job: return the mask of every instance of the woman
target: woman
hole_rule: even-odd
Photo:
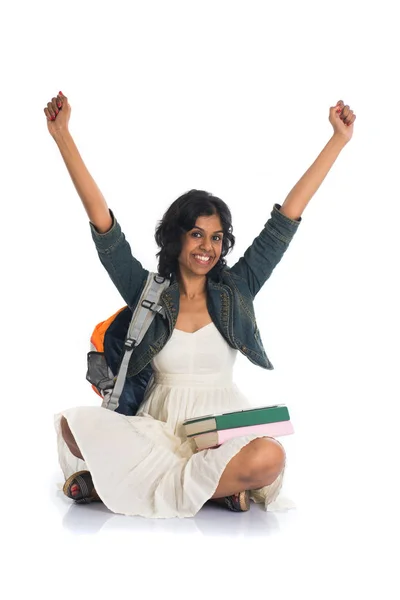
[[[160,245],[158,273],[171,279],[170,287],[162,293],[161,299],[167,318],[156,315],[142,342],[133,352],[128,372],[129,378],[150,369],[153,375],[145,392],[144,400],[136,416],[128,416],[98,407],[83,407],[70,409],[55,417],[60,464],[66,479],[64,494],[78,502],[102,501],[112,512],[154,518],[193,517],[208,500],[220,502],[235,511],[249,510],[250,498],[267,506],[276,498],[281,487],[285,464],[285,455],[282,445],[272,438],[250,435],[231,440],[217,448],[196,452],[182,431],[182,422],[187,418],[243,408],[250,404],[232,381],[232,369],[238,350],[256,365],[269,369],[273,368],[264,350],[254,315],[253,300],[285,252],[301,221],[301,215],[329,171],[340,152],[352,137],[355,114],[340,100],[330,111],[329,119],[335,132],[316,160],[289,194],[282,206],[275,204],[269,220],[240,260],[229,269],[224,258],[234,243],[230,211],[223,201],[205,192],[193,190],[177,199],[166,212],[156,232],[156,241]],[[71,110],[67,97],[60,92],[44,109],[50,134],[56,142],[89,218],[92,235],[100,259],[130,309],[134,310],[148,273],[134,257],[116,219],[86,168],[68,129]]]

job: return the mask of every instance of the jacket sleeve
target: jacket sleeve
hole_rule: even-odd
[[[280,212],[281,205],[275,204],[271,213],[271,217],[265,224],[263,229],[236,264],[229,270],[242,278],[247,282],[250,291],[254,298],[264,284],[270,276],[275,267],[280,261],[295,234],[302,219],[293,220]]]
[[[136,258],[133,257],[130,246],[126,239],[124,234],[112,211],[109,209],[112,220],[112,225],[108,232],[103,233],[99,233],[95,226],[89,221],[92,236],[99,258],[122,297],[132,311],[135,307],[137,300],[149,273]]]

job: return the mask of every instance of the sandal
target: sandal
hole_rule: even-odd
[[[235,494],[222,498],[214,499],[213,501],[225,506],[230,510],[236,512],[247,512],[250,508],[250,492],[246,490],[239,493]]]
[[[92,478],[89,471],[81,471],[74,474],[67,479],[63,487],[63,491],[66,496],[79,504],[95,502],[102,502],[96,491],[93,484]],[[75,486],[74,492],[73,494],[71,488]]]

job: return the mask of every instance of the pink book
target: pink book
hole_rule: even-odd
[[[199,451],[208,448],[218,446],[231,439],[251,434],[264,435],[270,437],[276,437],[293,434],[294,430],[291,422],[290,420],[284,421],[234,428],[222,430],[216,430],[200,434],[192,437]]]

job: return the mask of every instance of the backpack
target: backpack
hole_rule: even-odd
[[[91,348],[87,355],[87,371],[86,378],[92,385],[92,389],[102,398],[102,407],[125,415],[132,416],[136,414],[143,400],[146,388],[153,372],[151,365],[147,365],[140,373],[133,377],[126,379],[129,362],[134,348],[139,345],[157,313],[166,318],[165,312],[162,306],[158,304],[161,293],[169,286],[170,280],[162,277],[156,273],[150,272],[134,312],[127,306],[121,308],[106,320],[98,323],[94,329],[90,340]]]

